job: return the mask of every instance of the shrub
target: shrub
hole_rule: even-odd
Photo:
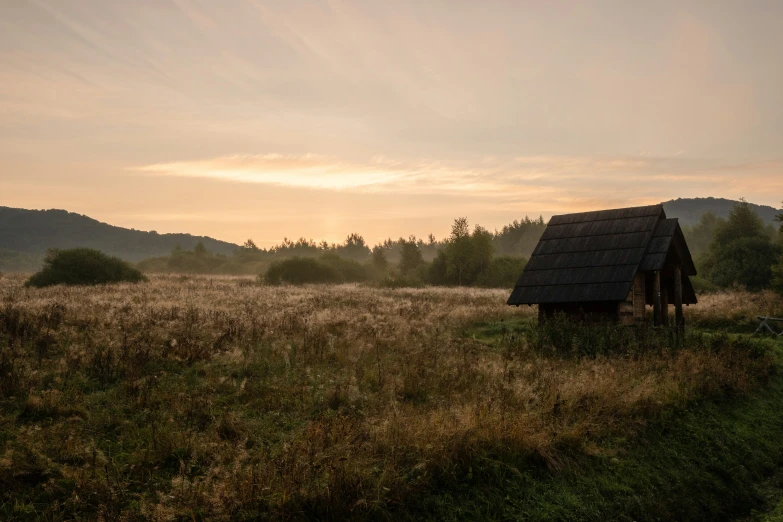
[[[354,260],[345,258],[335,253],[326,253],[321,256],[319,261],[337,271],[343,282],[361,282],[368,280],[368,271],[365,266]]]
[[[319,283],[341,283],[343,279],[339,271],[332,266],[317,259],[311,258],[294,257],[280,261],[277,261],[271,264],[264,277],[265,282],[269,284],[278,284],[285,283],[296,284]]]
[[[264,276],[258,277],[268,284],[279,284],[283,283],[296,284],[358,282],[367,281],[369,272],[365,266],[356,261],[343,258],[333,253],[326,253],[319,258],[305,257],[294,257],[272,263]]]
[[[32,276],[25,284],[26,286],[43,287],[60,284],[73,285],[91,285],[124,282],[140,282],[146,280],[145,276],[138,270],[119,258],[109,256],[97,250],[86,248],[76,248],[63,250],[50,250],[44,259],[44,266],[42,270]]]

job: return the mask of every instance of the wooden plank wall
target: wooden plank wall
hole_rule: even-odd
[[[644,322],[645,318],[646,294],[645,291],[645,275],[643,272],[639,272],[634,276],[633,291],[633,317],[636,323],[640,323]]]
[[[624,301],[619,302],[618,307],[618,311],[619,323],[623,325],[634,325],[634,288],[632,287],[629,292],[628,295]]]

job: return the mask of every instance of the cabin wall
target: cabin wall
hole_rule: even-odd
[[[563,314],[571,318],[587,322],[617,322],[619,318],[618,313],[619,303],[615,301],[613,302],[566,303],[539,304],[539,321],[553,317],[557,314]]]

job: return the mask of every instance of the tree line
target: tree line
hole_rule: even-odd
[[[389,238],[373,246],[369,245],[361,234],[351,232],[341,244],[318,242],[302,237],[297,240],[285,238],[282,243],[267,249],[260,247],[250,238],[231,255],[213,253],[200,242],[190,251],[175,246],[170,255],[143,260],[137,265],[145,272],[230,274],[244,275],[262,274],[262,279],[270,283],[289,282],[293,283],[316,282],[374,281],[380,284],[405,286],[429,284],[457,285],[513,286],[546,226],[542,217],[532,219],[526,216],[492,232],[478,225],[472,228],[465,217],[457,218],[448,237],[438,240],[430,233],[426,239],[411,236],[394,240]]]
[[[413,236],[396,240],[388,239],[370,247],[359,233],[350,233],[342,244],[319,243],[301,238],[295,242],[288,239],[269,249],[259,248],[251,238],[229,255],[214,253],[199,241],[191,251],[175,246],[170,255],[142,260],[137,267],[146,272],[221,274],[256,274],[267,284],[294,283],[370,282],[390,286],[438,285],[504,287],[512,287],[528,260],[522,253],[529,255],[546,227],[542,219],[517,221],[494,233],[476,224],[472,229],[467,218],[461,217],[454,220],[449,236],[439,241],[431,234],[424,241]],[[742,199],[733,206],[725,220],[706,211],[696,225],[682,227],[699,273],[692,279],[697,292],[740,287],[752,290],[775,289],[783,294],[783,209],[776,216],[777,226],[766,224],[749,203]],[[69,266],[95,267],[101,264],[102,252],[83,248],[68,251],[53,249],[47,256],[43,267],[52,274],[66,273]],[[107,274],[119,273],[114,258],[105,266]],[[85,268],[84,274],[96,272]]]
[[[359,233],[350,233],[343,243],[316,242],[303,238],[294,241],[287,238],[280,244],[267,249],[259,248],[251,238],[231,255],[214,254],[200,242],[191,251],[176,247],[169,256],[148,259],[139,263],[139,268],[148,272],[197,273],[260,275],[261,279],[269,283],[345,282],[370,281],[389,286],[443,285],[508,287],[514,284],[546,226],[542,218],[517,220],[499,230],[490,231],[478,225],[471,227],[466,217],[454,220],[449,236],[438,240],[431,234],[425,239],[415,237],[387,239],[371,247]],[[783,210],[777,215],[777,225],[766,224],[748,202],[743,199],[735,204],[725,219],[706,211],[696,225],[682,227],[699,274],[693,281],[698,292],[737,287],[758,290],[773,288],[783,292]]]

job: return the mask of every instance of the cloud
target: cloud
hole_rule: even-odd
[[[352,189],[357,190],[367,190],[400,182],[405,175],[410,173],[379,161],[373,162],[363,165],[331,161],[323,157],[309,154],[300,156],[273,154],[261,155],[237,155],[192,161],[180,161],[148,165],[133,169],[141,172],[156,175],[208,178],[234,182],[255,183],[302,188],[338,190]]]
[[[132,171],[148,176],[195,178],[323,191],[355,193],[437,195],[470,198],[482,204],[517,205],[523,202],[529,207],[567,210],[605,206],[613,201],[618,206],[656,202],[676,195],[685,197],[721,194],[731,197],[746,196],[766,200],[765,194],[783,191],[783,160],[740,164],[723,164],[719,162],[681,158],[553,156],[522,156],[510,158],[487,157],[473,161],[405,161],[377,155],[365,161],[353,161],[313,154],[296,155],[255,154],[167,162],[134,167]]]

